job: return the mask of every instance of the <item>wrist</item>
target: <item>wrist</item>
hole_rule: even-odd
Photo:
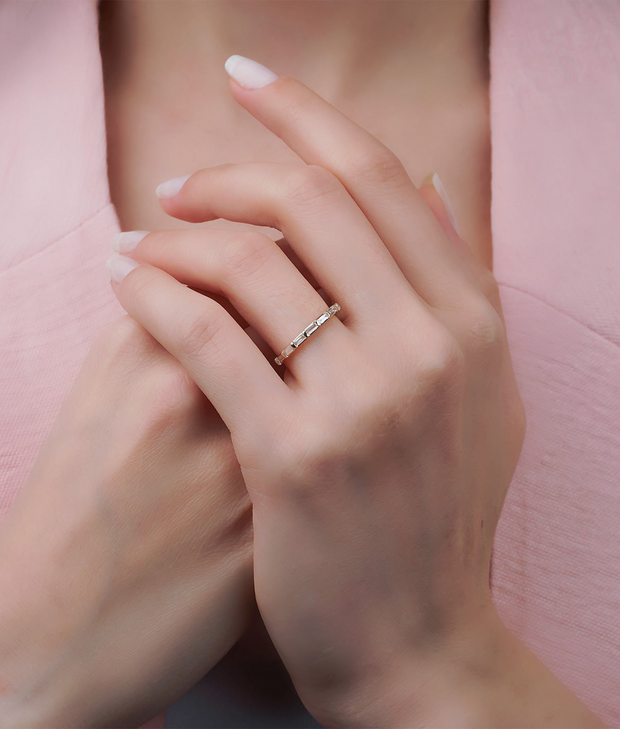
[[[522,643],[505,627],[489,600],[489,606],[480,609],[478,618],[449,636],[433,644],[429,641],[426,648],[399,652],[385,669],[375,671],[375,679],[362,682],[330,704],[328,712],[318,712],[314,715],[327,726],[358,727],[457,727],[461,729],[476,729],[482,726],[524,727],[531,726],[562,728],[569,726],[582,728],[603,727],[603,723]]]
[[[480,607],[475,618],[465,623],[457,630],[414,647],[401,648],[375,664],[375,668],[365,672],[365,677],[327,699],[309,707],[315,717],[325,725],[335,727],[407,727],[411,726],[474,727],[493,724],[493,693],[503,684],[506,665],[510,663],[510,654],[516,641],[501,621],[489,599],[488,604]]]
[[[504,725],[499,708],[503,702],[501,696],[508,683],[508,675],[517,641],[503,623],[489,599],[488,604],[482,608],[477,618],[469,622],[438,645],[422,653],[415,651],[405,663],[406,668],[402,682],[402,698],[390,722],[390,726],[420,725],[442,727],[457,727],[464,729]],[[407,693],[407,685],[416,687],[416,691]]]

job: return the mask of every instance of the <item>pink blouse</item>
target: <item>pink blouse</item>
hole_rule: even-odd
[[[493,574],[493,595],[505,621],[527,645],[607,723],[620,726],[620,286],[620,206],[620,4],[610,2],[515,0],[490,0],[491,47],[492,219],[495,259],[518,381],[528,415],[528,433],[497,534]],[[21,486],[92,341],[102,326],[124,314],[111,291],[105,267],[111,235],[120,229],[108,189],[101,64],[97,31],[96,1],[62,2],[18,0],[0,4],[0,451],[0,514],[4,514]],[[162,715],[148,725],[164,727]]]

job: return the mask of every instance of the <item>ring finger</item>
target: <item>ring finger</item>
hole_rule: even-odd
[[[190,230],[165,230],[152,232],[145,236],[131,254],[132,258],[164,270],[179,281],[208,293],[221,294],[272,349],[277,355],[315,319],[321,316],[334,301],[327,303],[295,266],[274,240],[257,231],[225,231],[205,228]],[[348,333],[343,323],[337,319],[322,330],[320,334],[314,333],[321,346],[313,339],[313,346],[304,346],[285,362],[296,378],[309,382],[318,376],[325,377],[325,363],[336,361],[336,349],[340,350]]]

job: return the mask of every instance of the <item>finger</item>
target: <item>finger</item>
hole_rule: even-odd
[[[149,231],[138,230],[118,233],[112,237],[112,246],[114,250],[127,256],[131,256],[136,247]],[[320,286],[314,277],[297,255],[285,238],[282,237],[274,241],[288,258],[315,290],[319,290]],[[193,290],[203,295],[209,296],[219,303],[244,329],[248,327],[248,323],[239,313],[225,296],[216,293],[203,290],[199,284],[194,285],[184,282]],[[228,229],[223,230],[215,228],[209,228],[209,230],[221,232],[225,235],[229,233]],[[330,298],[323,290],[322,297],[325,302],[325,297]],[[330,305],[326,304],[326,308]]]
[[[112,287],[124,309],[135,319],[167,350],[177,359],[211,402],[231,431],[240,437],[250,437],[264,429],[264,423],[284,412],[290,404],[290,389],[277,375],[248,335],[218,303],[187,288],[167,273],[147,264],[138,265],[127,273],[128,265],[137,263],[122,256],[114,256],[107,262],[113,280]]]
[[[317,290],[320,286],[312,274],[301,260],[297,254],[291,247],[285,237],[281,237],[275,240],[271,235],[271,231],[265,233],[265,231],[260,231],[264,234],[268,235],[276,243],[309,283]],[[210,228],[216,230],[219,228]],[[247,228],[250,230],[253,228]]]
[[[272,349],[262,338],[254,328],[249,325],[243,329],[263,354],[266,360],[272,367],[281,379],[286,371],[286,368],[277,365],[274,360]]]
[[[375,229],[414,288],[430,305],[452,307],[461,300],[463,291],[476,285],[474,281],[416,188],[398,157],[379,140],[296,79],[284,75],[260,88],[249,89],[243,87],[248,64],[241,60],[237,62],[227,62],[229,73],[241,81],[231,80],[230,89],[234,99],[268,129],[281,139],[307,164],[320,166],[332,172],[342,183]]]
[[[185,181],[180,191],[162,203],[166,211],[193,223],[220,218],[270,227],[281,231],[293,249],[323,288],[327,290],[342,307],[343,321],[353,328],[382,322],[382,313],[403,303],[407,298],[421,307],[426,305],[419,299],[372,227],[339,181],[330,173],[320,167],[299,164],[291,165],[257,162],[224,164],[196,172]]]
[[[320,285],[304,263],[290,245],[284,237],[276,241],[283,252],[312,286],[314,289],[319,289]]]
[[[274,242],[299,271],[315,290],[319,290],[320,286],[313,275],[289,244],[284,237],[283,237],[275,241]],[[225,300],[221,297],[220,304]]]
[[[468,244],[463,240],[455,229],[445,204],[434,185],[431,183],[422,185],[419,189],[420,193],[424,198],[429,207],[440,223],[446,234],[464,263],[470,270],[476,280],[481,291],[491,304],[504,323],[504,316],[496,280],[491,271],[476,257]]]
[[[191,230],[159,230],[146,235],[131,254],[133,259],[164,270],[180,282],[217,295],[223,295],[246,322],[252,326],[273,350],[272,360],[302,331],[329,308],[321,296],[302,275],[276,243],[269,237],[257,231],[226,231],[202,228]],[[326,367],[337,358],[343,344],[344,324],[335,317],[335,321],[313,333],[313,345],[301,347],[295,356],[286,359],[286,365],[294,374],[297,379],[309,382],[326,376]]]
[[[445,203],[432,182],[433,178],[436,172],[427,176],[418,189],[419,193],[424,199],[429,208],[440,224],[444,232],[459,252],[463,252],[464,258],[468,260],[470,256],[466,256],[466,252],[470,250],[469,247],[461,237],[455,226],[455,222],[447,208]]]

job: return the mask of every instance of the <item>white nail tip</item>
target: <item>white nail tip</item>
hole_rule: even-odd
[[[112,249],[121,253],[133,251],[139,243],[148,233],[148,231],[135,230],[137,231],[132,231],[122,232],[113,236],[111,243]]]
[[[226,61],[224,66],[227,73],[238,83],[245,88],[250,89],[261,88],[271,83],[280,77],[272,71],[261,64],[251,59],[238,55],[232,55]]]
[[[438,173],[434,172],[432,179],[433,186],[443,202],[450,222],[457,233],[460,234],[453,208],[446,191],[439,177]]]
[[[140,265],[137,261],[122,255],[114,255],[107,260],[106,265],[110,278],[116,282],[121,282],[126,275]]]
[[[157,197],[162,198],[171,197],[177,194],[181,189],[190,176],[191,175],[171,179],[160,184],[156,189],[156,193]]]

